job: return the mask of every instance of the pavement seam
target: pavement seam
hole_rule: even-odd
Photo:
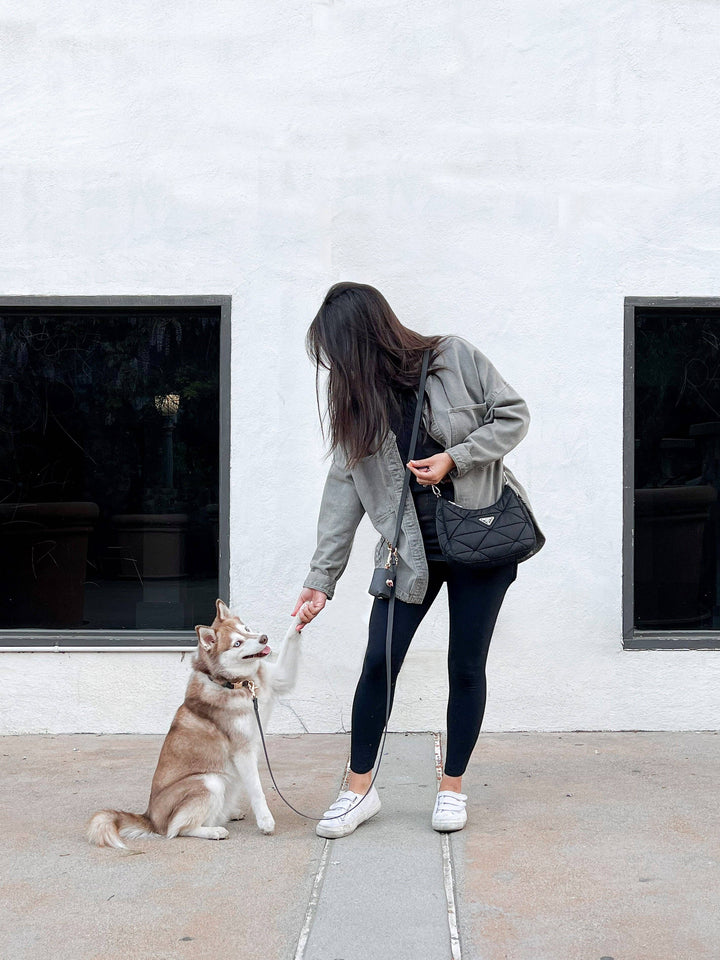
[[[444,891],[447,904],[448,922],[452,960],[462,960],[461,947],[457,919],[457,909],[455,893],[455,881],[452,857],[451,841],[449,833],[441,833],[441,843],[443,862]],[[438,785],[442,777],[442,761],[441,734],[437,731],[434,735],[434,743],[436,774]]]
[[[328,861],[331,843],[331,839],[325,839],[323,849],[313,883],[304,919],[293,960],[303,960],[313,923],[319,906],[320,896]],[[348,756],[341,786],[341,790],[346,788],[350,767],[350,757]]]
[[[328,860],[331,841],[326,839],[314,880],[295,954],[293,960],[303,960],[307,944],[320,899],[320,893]]]

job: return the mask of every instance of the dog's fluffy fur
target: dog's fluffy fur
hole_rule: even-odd
[[[264,661],[270,651],[265,634],[253,633],[219,598],[216,602],[216,616],[211,626],[197,625],[198,645],[183,704],[178,708],[161,750],[153,779],[147,811],[142,815],[116,810],[101,810],[90,819],[87,829],[88,840],[93,844],[125,848],[122,838],[190,836],[207,839],[224,839],[229,835],[224,823],[245,817],[244,800],[249,802],[261,833],[273,834],[275,824],[261,785],[257,763],[261,744],[251,694],[247,686],[228,689],[223,682],[254,681],[262,724],[265,729],[276,695],[291,691],[297,675],[300,648],[299,619],[294,618],[275,664]]]

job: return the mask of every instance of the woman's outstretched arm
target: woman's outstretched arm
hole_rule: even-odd
[[[341,465],[335,455],[326,479],[320,506],[317,528],[317,546],[310,563],[310,571],[302,587],[321,591],[331,600],[336,583],[347,566],[356,530],[365,512],[359,497],[350,471]]]

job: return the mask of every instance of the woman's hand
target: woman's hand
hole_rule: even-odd
[[[455,463],[451,456],[444,451],[429,458],[417,460],[411,460],[407,465],[418,481],[422,485],[427,485],[438,484],[447,474],[451,470],[455,467]]]
[[[301,632],[305,624],[309,623],[324,607],[327,600],[327,595],[321,591],[308,588],[303,588],[291,616],[299,616],[303,623],[303,625],[297,625],[297,632]]]

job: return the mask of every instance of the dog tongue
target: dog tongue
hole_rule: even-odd
[[[247,655],[244,659],[262,658],[266,656],[272,652],[270,646],[266,645],[264,648],[255,654]]]

